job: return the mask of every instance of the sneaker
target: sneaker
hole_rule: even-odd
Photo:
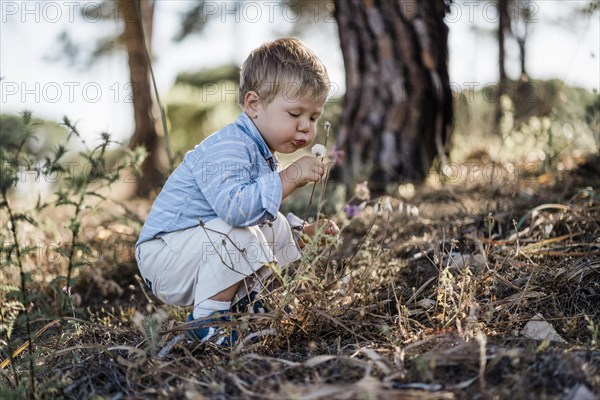
[[[268,309],[264,306],[260,299],[257,299],[257,292],[252,291],[242,298],[236,303],[232,307],[232,312],[239,313],[253,313],[258,314],[263,313],[267,313]]]
[[[217,322],[230,322],[231,318],[228,316],[219,314],[229,313],[229,310],[224,310],[222,311],[218,311],[212,314],[213,317],[208,319],[196,321],[186,332],[187,336],[191,339],[195,341],[205,342],[209,341],[223,347],[232,347],[238,342],[238,332],[229,327],[224,328],[214,324]],[[187,323],[195,321],[191,313],[186,320]]]

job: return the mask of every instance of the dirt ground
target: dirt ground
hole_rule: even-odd
[[[374,202],[353,219],[340,219],[342,243],[309,244],[309,256],[292,271],[285,271],[266,302],[272,311],[265,315],[238,315],[235,326],[244,334],[260,331],[259,341],[227,352],[210,344],[189,343],[184,340],[173,343],[189,310],[161,305],[140,283],[133,255],[136,230],[149,207],[148,202],[128,202],[126,212],[98,214],[86,223],[95,226],[85,232],[89,244],[103,250],[91,267],[85,267],[71,297],[74,304],[72,312],[41,333],[35,342],[38,393],[44,398],[327,399],[555,399],[583,400],[600,398],[600,158],[586,159],[571,171],[527,177],[500,183],[441,184],[419,187],[413,196],[391,198],[391,211]],[[14,368],[3,369],[1,385],[11,388],[17,375],[26,381],[27,364],[18,360]],[[23,342],[24,330],[18,323],[12,336],[15,343]],[[39,315],[34,324],[36,331],[54,321]],[[40,286],[49,299],[58,296],[48,287]],[[40,307],[51,311],[51,301],[40,301]]]

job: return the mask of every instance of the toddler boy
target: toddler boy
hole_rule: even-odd
[[[299,40],[290,38],[267,42],[252,52],[242,66],[239,101],[244,110],[235,122],[212,134],[189,152],[168,179],[153,205],[136,244],[136,259],[144,281],[157,297],[166,303],[180,306],[195,305],[187,321],[196,321],[188,332],[189,337],[203,341],[210,340],[224,346],[232,346],[238,338],[234,329],[225,335],[216,322],[229,322],[228,314],[232,309],[232,301],[237,300],[234,311],[244,311],[249,304],[254,312],[264,312],[264,308],[256,296],[264,279],[270,272],[268,264],[275,261],[282,267],[300,258],[301,254],[288,221],[279,211],[281,201],[302,185],[320,180],[325,172],[325,165],[314,156],[304,156],[279,172],[275,153],[292,153],[311,144],[315,138],[317,121],[322,112],[329,86],[326,69],[314,53]],[[333,222],[327,221],[326,234],[335,235],[340,231]],[[314,232],[315,226],[296,223],[309,234]]]

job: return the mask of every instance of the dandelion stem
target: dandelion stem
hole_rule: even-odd
[[[306,223],[306,220],[308,216],[308,213],[312,204],[316,186],[316,181],[313,185],[310,196],[308,205],[304,214],[302,223],[301,230],[303,230]],[[326,135],[324,145],[326,149],[328,139],[330,132],[331,125],[327,120],[324,125]],[[318,205],[315,224],[318,228],[318,223],[320,210],[321,206],[321,198]],[[323,162],[325,155],[321,155],[320,161]],[[327,180],[328,170],[325,178],[325,185]],[[323,190],[326,188],[323,186]]]
[[[305,211],[303,218],[302,227],[301,225],[301,230],[303,230],[306,223],[306,221],[308,217],[308,213],[312,204],[312,202],[315,190],[316,184],[317,183],[313,184],[309,201],[307,208]]]

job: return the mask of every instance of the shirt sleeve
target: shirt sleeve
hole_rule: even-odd
[[[210,205],[218,216],[228,224],[235,227],[243,227],[256,225],[274,220],[278,213],[282,198],[282,184],[278,172],[274,171],[252,178],[257,175],[256,171],[261,169],[260,165],[252,162],[248,147],[237,138],[226,138],[213,146],[192,166],[192,173],[197,184]]]

